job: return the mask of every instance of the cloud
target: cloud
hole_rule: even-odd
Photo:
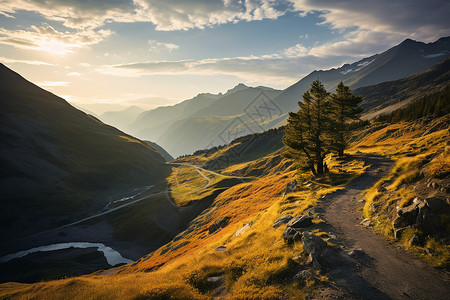
[[[36,83],[38,85],[42,87],[66,87],[70,86],[70,82],[62,81],[45,81]]]
[[[0,28],[0,44],[4,44],[13,46],[17,48],[43,51],[59,55],[64,55],[73,51],[74,49],[83,47],[98,43],[112,34],[112,31],[108,30],[88,30],[72,32],[60,32],[56,30],[51,26],[45,23],[44,23],[39,27],[32,25],[28,30],[9,30]]]
[[[343,63],[349,57],[335,57],[323,58],[310,55],[298,56],[288,56],[281,54],[273,54],[269,55],[227,58],[219,58],[196,60],[164,61],[141,62],[126,64],[107,66],[97,69],[97,72],[110,75],[125,77],[136,77],[152,75],[230,75],[238,77],[250,83],[274,85],[279,87],[287,85],[310,72],[315,68],[325,68],[334,67]]]
[[[65,75],[70,76],[79,76],[82,74],[78,72],[70,72]]]
[[[170,52],[179,48],[179,46],[175,44],[171,43],[167,43],[161,42],[154,40],[149,40],[148,42],[150,51],[158,51],[167,50]]]
[[[267,0],[192,0],[188,1],[182,0],[100,0],[93,1],[57,0],[7,0],[2,2],[0,13],[11,17],[19,10],[35,11],[41,14],[47,19],[62,22],[66,27],[81,29],[102,27],[106,22],[151,22],[156,26],[156,30],[185,30],[193,28],[203,28],[228,23],[235,23],[241,21],[247,21],[267,19],[275,19],[283,15],[285,11],[278,8],[283,1]]]
[[[303,12],[318,12],[324,20],[322,24],[327,24],[335,29],[339,29],[356,28],[363,31],[374,32],[411,38],[424,41],[433,41],[439,38],[450,34],[450,19],[447,14],[450,10],[450,2],[443,0],[405,0],[401,1],[383,0],[374,1],[368,0],[345,0],[341,1],[327,0],[316,1],[310,0],[293,0],[295,10]]]
[[[0,57],[0,61],[3,63],[8,64],[13,64],[18,63],[22,64],[35,65],[41,65],[50,66],[54,66],[54,64],[49,63],[40,61],[30,60],[22,60],[12,59],[4,57]]]

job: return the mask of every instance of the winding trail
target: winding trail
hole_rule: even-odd
[[[371,230],[360,225],[363,202],[361,192],[373,185],[376,180],[387,174],[393,165],[392,161],[382,156],[373,154],[368,154],[359,156],[369,167],[365,173],[351,183],[344,189],[326,196],[318,207],[319,215],[327,221],[326,229],[337,237],[338,244],[348,252],[353,249],[358,249],[349,260],[337,261],[334,269],[327,274],[335,284],[335,294],[328,292],[319,294],[317,298],[322,299],[431,299],[450,299],[450,281],[449,274],[428,266],[425,262],[421,260],[397,246],[389,244],[382,236],[374,234]]]

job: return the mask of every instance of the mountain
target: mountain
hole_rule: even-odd
[[[339,68],[327,70],[314,71],[297,82],[284,90],[282,94],[274,99],[284,113],[298,109],[297,102],[313,81],[319,79],[329,91],[333,91],[341,80],[347,85],[354,89],[360,87],[403,78],[426,70],[443,59],[450,56],[450,37],[444,37],[432,43],[424,43],[407,39],[398,45],[380,54],[374,55],[351,64],[346,64]]]
[[[159,107],[155,109],[143,112],[139,116],[133,123],[128,126],[126,131],[131,133],[143,139],[150,140],[155,140],[173,123],[181,118],[184,118],[189,116],[208,105],[221,96],[208,93],[203,93],[175,105]]]
[[[136,120],[136,119],[144,110],[137,106],[133,105],[123,110],[115,111],[110,111],[106,112],[99,116],[99,119],[106,123],[118,128],[124,130],[132,123]]]
[[[164,164],[164,158],[152,147],[80,111],[61,98],[40,88],[1,64],[0,69],[0,121],[0,151],[1,155],[0,186],[1,211],[0,216],[0,230],[2,245],[18,237],[62,225],[102,210],[109,201],[108,197],[115,193],[164,181],[168,169]]]
[[[200,149],[204,149],[220,145],[227,144],[237,137],[257,132],[263,131],[274,126],[276,122],[274,124],[267,114],[269,113],[276,119],[279,113],[279,108],[271,106],[274,103],[269,100],[274,98],[281,92],[277,90],[259,87],[258,88],[246,87],[241,84],[231,90],[204,108],[189,116],[172,123],[156,141],[161,146],[174,156],[177,156],[193,152]],[[268,113],[267,109],[272,109]]]
[[[358,88],[353,93],[363,96],[363,101],[360,106],[364,109],[365,118],[368,119],[387,113],[404,106],[428,94],[434,93],[444,89],[446,87],[450,86],[450,58],[446,58],[426,71],[401,79]]]
[[[163,148],[157,144],[153,142],[149,141],[143,141],[155,149],[164,157],[166,162],[170,162],[171,161],[175,159]]]

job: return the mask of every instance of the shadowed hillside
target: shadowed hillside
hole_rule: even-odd
[[[60,225],[100,210],[108,203],[107,197],[115,193],[132,188],[146,186],[162,181],[169,171],[164,165],[164,158],[152,147],[74,108],[64,100],[34,85],[3,65],[0,65],[0,86],[1,120],[0,133],[1,169],[0,173],[1,205],[1,239],[3,243],[12,237],[19,237],[30,233]]]

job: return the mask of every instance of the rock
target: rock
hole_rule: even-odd
[[[228,217],[221,217],[215,221],[209,228],[209,234],[211,234],[218,230],[218,229],[226,227],[228,225],[229,221],[232,218]]]
[[[287,227],[298,228],[300,228],[308,226],[312,224],[313,217],[306,215],[302,215],[300,216],[295,217],[288,222]]]
[[[413,236],[411,236],[411,237],[408,241],[408,245],[410,246],[419,245],[421,244],[421,240],[419,236],[417,234],[413,234]]]
[[[435,213],[430,209],[426,206],[422,207],[424,208],[421,208],[417,217],[416,224],[418,228],[419,229],[423,232],[427,234],[433,234],[439,232],[441,224],[439,215]]]
[[[441,214],[450,212],[450,205],[443,199],[435,197],[430,198],[425,199],[426,204],[433,212]]]
[[[362,249],[353,249],[349,251],[348,250],[348,255],[351,257],[356,259],[364,257],[367,255]]]
[[[437,182],[433,181],[432,181],[428,183],[427,186],[427,187],[435,189],[439,189],[440,187],[440,186]]]
[[[418,211],[418,207],[420,204],[417,205],[413,203],[413,204],[410,205],[405,207],[399,208],[397,211],[397,215],[403,218],[411,221],[411,223],[413,223]]]
[[[226,251],[227,247],[223,246],[220,246],[214,249],[216,250],[214,251],[218,252],[222,252]]]
[[[244,233],[253,225],[253,221],[252,221],[247,224],[246,224],[241,228],[235,232],[235,236],[238,236]]]
[[[394,235],[395,239],[399,239],[403,233],[407,228],[408,227],[404,227],[400,228],[394,228]]]
[[[410,224],[412,223],[406,221],[406,220],[399,216],[393,220],[392,224],[394,232],[394,234],[396,230],[402,229],[407,227],[413,224]]]
[[[289,215],[285,215],[281,217],[276,220],[273,225],[273,228],[276,228],[283,224],[285,224],[289,222],[289,221],[293,219],[293,217]]]
[[[294,276],[294,280],[301,285],[304,286],[306,285],[308,281],[314,281],[314,282],[318,281],[318,279],[313,270],[309,269],[306,269],[299,272]]]
[[[286,227],[286,229],[284,230],[282,235],[285,242],[285,243],[290,244],[292,244],[301,240],[301,236],[302,236],[301,232],[300,232],[295,229],[290,227]]]
[[[208,277],[207,280],[207,282],[211,282],[214,283],[218,282],[223,281],[224,277],[222,276],[211,276],[213,277]]]
[[[286,187],[284,192],[283,197],[289,193],[295,191],[297,187],[297,182],[294,178],[294,180],[288,183]]]
[[[302,241],[304,251],[308,254],[309,254],[309,259],[313,264],[313,266],[317,269],[321,269],[321,266],[319,261],[323,253],[327,248],[327,245],[325,241],[321,238],[310,232],[304,232],[301,238],[301,243]]]
[[[368,219],[366,218],[364,219],[359,223],[365,227],[369,227],[373,225],[371,221]]]

